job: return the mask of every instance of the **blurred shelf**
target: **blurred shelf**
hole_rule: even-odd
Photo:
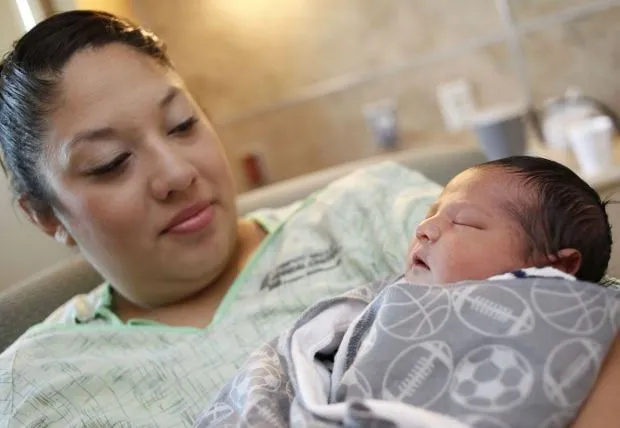
[[[529,155],[542,157],[556,161],[572,169],[592,187],[599,192],[607,190],[616,187],[620,187],[620,138],[615,138],[613,145],[613,157],[612,166],[605,170],[593,175],[586,175],[581,172],[576,159],[571,151],[552,150],[542,146],[538,143],[531,143],[527,153]]]

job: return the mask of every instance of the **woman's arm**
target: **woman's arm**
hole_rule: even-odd
[[[576,419],[573,424],[573,428],[603,428],[620,427],[620,336],[616,336],[616,339],[609,352],[596,382],[588,398],[582,407]]]

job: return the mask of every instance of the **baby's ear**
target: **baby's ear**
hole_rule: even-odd
[[[574,276],[579,270],[581,266],[582,262],[582,256],[579,250],[570,248],[560,250],[557,254],[549,257],[549,259],[551,262],[551,266],[557,269],[566,273]]]

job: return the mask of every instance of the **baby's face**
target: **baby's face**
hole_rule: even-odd
[[[497,169],[470,169],[457,176],[448,184],[439,198],[431,207],[426,218],[418,227],[409,251],[406,277],[412,282],[427,284],[443,284],[466,280],[477,280],[529,266],[526,255],[524,233],[521,227],[501,205],[508,198],[524,197],[516,192],[514,181],[519,179]]]

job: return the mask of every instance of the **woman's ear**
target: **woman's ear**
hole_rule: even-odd
[[[550,262],[552,267],[571,275],[576,275],[580,268],[582,263],[582,256],[579,250],[570,248],[560,250],[557,254],[549,257]]]
[[[21,196],[18,200],[18,203],[21,209],[31,222],[44,233],[53,238],[58,242],[66,246],[72,247],[77,244],[71,235],[53,212],[43,213],[33,207],[30,201],[25,196]]]

